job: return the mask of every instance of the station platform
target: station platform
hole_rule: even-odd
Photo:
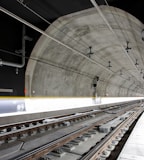
[[[143,113],[136,124],[125,145],[124,146],[117,160],[144,160],[144,113]]]
[[[83,97],[85,98],[26,98],[24,99],[26,108],[26,110],[22,112],[4,113],[0,114],[0,125],[5,125],[15,123],[32,120],[44,118],[49,118],[57,116],[64,116],[70,114],[82,112],[92,110],[98,110],[104,108],[106,108],[112,105],[116,105],[116,106],[126,102],[129,102],[137,100],[144,100],[144,97],[128,97],[124,98],[124,97],[119,98],[115,97],[99,97],[95,99],[89,98]],[[11,98],[12,102],[16,100]]]

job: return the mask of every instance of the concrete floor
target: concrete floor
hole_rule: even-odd
[[[144,112],[142,115],[136,124],[136,125],[133,130],[127,141],[120,154],[117,160],[143,160],[144,158],[144,122],[143,124],[144,120]]]

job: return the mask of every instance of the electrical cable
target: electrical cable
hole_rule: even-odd
[[[44,18],[39,14],[35,11],[25,4],[24,5],[23,1],[19,0],[16,1],[19,3],[28,10],[37,16],[45,22],[50,25],[51,25],[62,33],[66,36],[75,41],[76,41],[76,43],[81,45],[85,47],[87,46],[87,48],[85,48],[85,50],[89,48],[91,46],[89,45],[85,42],[81,40],[82,41],[77,41],[76,39],[71,36],[68,35],[68,34],[61,30],[55,25]],[[57,19],[57,23],[58,21],[60,25],[62,23],[58,20],[60,19]],[[73,32],[73,30],[72,30],[66,26],[64,27],[67,28]],[[85,43],[83,44],[79,42],[81,42]],[[94,56],[97,58],[98,58],[96,55]],[[111,71],[113,70],[108,69]],[[95,50],[92,51],[95,52]],[[114,74],[116,73],[114,72],[113,72]],[[105,61],[104,63],[106,63]]]
[[[38,32],[50,39],[63,46],[68,49],[72,51],[72,53],[79,55],[91,62],[99,66],[105,70],[111,73],[116,73],[114,72],[111,70],[110,70],[106,67],[97,61],[91,58],[90,58],[87,56],[82,52],[81,52],[78,50],[71,47],[57,39],[51,36],[47,33],[39,28],[33,25],[25,20],[21,18],[9,11],[2,7],[0,7],[0,11],[1,11],[10,16],[11,17],[12,17],[22,23],[28,26]]]
[[[125,40],[125,42],[127,42],[129,38],[129,36],[126,31],[125,33],[124,31],[120,25],[117,19],[114,15],[110,9],[111,13],[111,15],[112,15],[114,20],[117,24]],[[115,11],[119,17],[120,18],[121,18],[117,10],[116,10],[114,7]],[[104,0],[107,6],[109,6],[108,2],[106,1],[108,0]],[[121,25],[125,26],[125,25],[122,20],[121,22],[120,20],[121,24]],[[136,77],[134,76],[130,73],[132,77]],[[138,80],[140,83],[142,82]],[[126,27],[127,27],[127,26],[126,25]],[[137,80],[137,79],[136,78],[136,80]]]
[[[91,75],[87,73],[83,72],[81,72],[73,68],[70,68],[70,67],[59,64],[54,63],[49,61],[49,63],[47,59],[47,61],[43,59],[32,57],[25,56],[19,55],[10,51],[5,50],[1,49],[0,50],[2,52],[4,52],[9,54],[12,55],[19,57],[22,57],[20,58],[24,57],[26,59],[35,61],[40,63],[45,64],[58,68],[68,71],[82,75],[87,77],[91,79],[93,79],[94,75]]]
[[[113,15],[114,19],[114,22],[115,20],[118,25],[121,31],[122,31],[122,30],[118,22],[117,23],[117,19],[115,18],[111,10],[110,10],[112,15]],[[130,73],[127,74],[129,74],[133,77],[135,77],[133,78],[137,80],[135,81],[139,81],[141,83],[135,76]],[[108,2],[106,1],[108,0],[104,0],[107,6],[109,6]],[[125,38],[125,34],[121,34],[124,36]],[[117,10],[115,9],[117,13],[118,13]],[[119,39],[117,35],[118,41]],[[118,15],[120,14],[116,14]],[[92,1],[91,0],[91,2],[92,2]],[[125,70],[126,70],[126,69],[125,68]]]
[[[93,63],[94,63],[100,66],[106,70],[108,70],[110,72],[115,74],[116,73],[108,69],[104,66],[101,64],[97,62],[92,59],[89,58],[79,51],[70,47],[67,45],[52,37],[40,29],[36,27],[28,22],[17,16],[12,13],[1,7],[0,6],[0,10],[5,13],[21,22],[27,25],[40,33],[53,40],[59,44],[60,44],[69,49],[77,53],[86,59],[92,62]]]
[[[122,29],[122,27],[120,25],[118,19],[115,17],[113,13],[112,10],[110,10],[111,11],[111,14],[112,15],[115,22],[116,22],[124,38],[126,43],[127,41],[130,41],[128,40],[129,39],[129,36],[128,33],[126,31],[124,32],[124,29]],[[114,6],[113,9],[115,10],[116,13],[117,13],[117,16],[119,16],[119,19],[121,18],[117,10]],[[104,0],[105,1],[106,5],[110,7],[110,5],[108,3],[107,0]],[[120,22],[123,26],[125,26],[125,23],[123,23],[123,21],[120,21]],[[129,19],[127,18],[127,20]],[[125,28],[125,27],[123,27],[123,28]],[[126,26],[127,27],[127,26]],[[125,29],[126,30],[126,29]],[[136,58],[135,59],[136,59]]]
[[[19,3],[31,12],[37,16],[48,24],[53,26],[55,28],[61,32],[65,34],[66,33],[61,30],[56,26],[44,18],[32,9],[22,2],[23,1],[17,0],[18,4]],[[72,37],[69,36],[69,35],[65,35],[72,39],[76,41],[76,43],[77,41],[79,45],[80,43]],[[89,45],[84,42],[85,44],[85,45],[89,46]],[[58,19],[57,21],[61,24],[61,23]],[[123,78],[123,77],[122,76],[122,78]]]
[[[111,10],[109,11],[111,11],[111,15],[112,15],[114,20],[117,24],[126,42],[129,38],[126,37],[127,32],[124,32],[124,29],[123,31],[117,19],[116,17],[115,19],[115,17]],[[118,11],[117,11],[114,7],[115,11],[119,17],[120,19],[121,17],[119,15]],[[108,0],[105,0],[106,5],[109,6],[108,2],[106,1]],[[132,77],[134,77],[136,76],[134,76],[130,73]],[[139,81],[140,83],[142,82],[136,79],[136,81]],[[123,21],[121,23],[124,27],[123,22]],[[137,87],[136,85],[135,89]],[[129,37],[129,36],[128,35],[128,37]],[[125,68],[125,70],[126,70],[126,69]],[[134,79],[135,79],[136,78],[134,78]],[[124,84],[124,83],[123,82],[123,84]],[[130,86],[131,86],[131,85],[130,84]],[[140,88],[139,87],[139,89],[140,89]]]
[[[73,69],[74,68],[70,68],[66,66],[61,66],[58,64],[57,66],[56,64],[51,62],[47,62],[44,60],[39,58],[39,59],[32,57],[25,56],[21,55],[19,55],[10,51],[4,50],[0,48],[0,51],[3,52],[7,53],[11,55],[17,56],[18,57],[22,57],[20,58],[25,57],[25,59],[31,60],[44,64],[55,67],[61,69],[72,72],[72,73],[76,73],[83,76],[87,77],[93,80],[94,75],[91,75],[87,73],[78,71]],[[119,85],[112,83],[108,83],[112,85],[118,86]],[[104,82],[105,82],[105,80],[99,79],[99,81]],[[124,87],[122,87],[126,89],[128,88]]]
[[[114,35],[119,43],[119,44],[127,57],[131,63],[134,68],[135,68],[138,73],[139,73],[137,68],[130,57],[129,56],[126,52],[123,46],[117,36],[112,28],[108,22],[100,9],[95,1],[96,0],[90,0],[94,7],[96,8],[98,12],[105,22],[110,30]],[[139,81],[137,78],[137,77],[135,78]]]
[[[32,9],[26,4],[24,4],[24,2],[20,0],[17,0],[18,4],[19,3],[28,10],[34,14],[42,20],[48,24],[51,25],[62,33],[66,36],[75,41],[79,44],[83,46],[85,49],[86,45],[88,49],[89,45],[83,41],[79,41],[74,38],[71,36],[70,36],[62,30],[60,30],[57,26],[50,22],[35,11]],[[58,18],[57,21],[57,23],[58,21],[60,25],[61,24],[61,20],[60,22]],[[72,31],[71,29],[66,26],[64,27]],[[80,43],[82,42],[85,44]]]

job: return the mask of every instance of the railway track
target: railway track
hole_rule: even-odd
[[[136,112],[135,112],[123,122],[113,131],[98,145],[96,146],[92,149],[86,154],[81,158],[79,159],[82,160],[96,160],[104,158],[106,158],[104,159],[108,158],[111,152],[115,148],[116,144],[117,143],[119,142],[125,133],[129,128],[132,124],[139,116],[143,111],[143,107],[142,109],[140,109]],[[115,141],[116,143],[114,143]]]
[[[42,159],[44,155],[46,155],[58,149],[63,146],[67,145],[68,143],[72,141],[76,143],[77,142],[81,140],[84,135],[89,135],[87,134],[93,133],[97,130],[99,126],[112,120],[124,114],[130,110],[130,107],[134,112],[127,120],[130,118],[134,119],[136,116],[134,113],[140,114],[142,111],[138,106],[138,108],[134,105],[129,107],[128,107],[117,113],[113,114],[113,112],[107,112],[110,114],[104,113],[108,111],[113,111],[112,107],[110,110],[106,109],[99,111],[95,110],[83,113],[78,113],[74,115],[69,115],[65,117],[54,118],[50,120],[46,121],[48,119],[38,120],[39,121],[37,122],[42,121],[42,122],[36,125],[26,127],[15,130],[16,131],[10,130],[9,132],[1,133],[0,136],[0,140],[2,141],[9,142],[9,139],[12,139],[12,137],[16,137],[16,139],[21,139],[21,138],[23,134],[28,134],[30,137],[34,131],[39,133],[41,129],[47,130],[51,127],[52,128],[56,128],[53,126],[60,126],[60,128],[64,126],[65,129],[70,128],[71,128],[76,124],[74,123],[78,124],[84,121],[88,122],[89,121],[93,121],[90,123],[85,123],[81,125],[78,125],[67,134],[63,135],[63,136],[56,139],[33,149],[28,151],[22,151],[23,143],[20,148],[20,154],[18,150],[16,154],[9,155],[5,156],[7,155],[0,156],[0,159],[6,158],[5,159],[23,160],[38,159]],[[13,124],[11,125],[5,127],[11,128],[10,127],[15,127]],[[102,113],[107,114],[107,116],[105,115],[105,118],[102,117]],[[98,116],[98,115],[102,118],[96,119],[94,118]],[[92,151],[90,151],[91,153],[84,154],[87,155],[91,155]],[[83,159],[85,159],[83,155],[79,156]],[[21,125],[26,123],[21,123],[17,125]],[[29,124],[34,122],[32,120]],[[56,127],[58,131],[60,129]],[[98,148],[98,146],[95,147]],[[27,121],[26,124],[28,123]]]
[[[114,108],[114,110],[119,107],[115,106],[107,109],[94,110],[85,112],[68,115],[61,117],[62,116],[56,117],[46,118],[38,119],[30,121],[26,121],[19,123],[15,123],[7,125],[1,125],[0,128],[0,141],[4,143],[7,143],[13,139],[14,140],[20,139],[24,136],[23,135],[31,136],[35,133],[40,133],[40,132],[45,130],[46,131],[50,129],[54,129],[58,127],[67,126],[69,125],[77,122],[86,120],[96,116],[100,116],[104,113],[110,113],[107,111],[112,111]],[[128,108],[127,108],[123,110],[122,113],[128,110]],[[129,107],[133,107],[132,108],[136,105],[133,105]]]
[[[40,133],[40,132],[45,130],[45,131],[50,129],[54,129],[58,127],[69,126],[70,124],[85,120],[89,119],[96,115],[103,113],[103,111],[88,111],[90,112],[81,113],[77,113],[73,115],[68,115],[64,117],[57,117],[42,119],[33,121],[25,122],[17,124],[11,124],[7,126],[1,126],[0,129],[2,131],[0,135],[0,141],[3,141],[8,142],[13,137],[17,137],[19,139],[21,138],[23,134],[28,134],[29,136],[33,134],[33,132]]]

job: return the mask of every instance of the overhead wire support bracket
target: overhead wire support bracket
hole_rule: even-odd
[[[105,66],[94,60],[88,57],[81,52],[71,47],[55,38],[49,35],[49,34],[37,27],[32,24],[21,18],[9,11],[2,7],[0,7],[0,11],[1,11],[6,14],[10,16],[11,17],[12,17],[22,23],[28,26],[38,32],[50,39],[61,45],[77,54],[78,54],[89,61],[101,67],[105,70],[112,73],[112,71],[108,70]]]
[[[27,7],[27,3],[26,5],[23,0],[17,0],[18,4],[19,3],[24,7],[35,15],[37,16],[42,20],[50,25],[52,25],[57,29],[63,33],[65,32],[63,32],[57,28],[58,27],[54,25],[46,19],[44,18],[39,14],[31,8],[28,6]],[[91,58],[91,55],[95,53],[91,52],[87,54],[88,58]],[[93,48],[87,44],[88,45],[90,50]],[[110,73],[116,73],[112,71],[112,70],[108,70],[112,72]],[[97,57],[95,54],[95,59]],[[71,37],[67,35],[69,38]],[[121,78],[125,79],[122,77],[121,77]],[[104,64],[103,66],[105,67]],[[95,62],[96,62],[96,61],[95,60]]]
[[[127,56],[130,61],[132,65],[136,70],[138,72],[139,74],[139,72],[133,61],[127,53],[125,49],[118,38],[116,34],[109,23],[100,9],[98,5],[95,0],[90,0],[91,2],[98,12],[103,19],[106,24],[111,32],[113,33],[119,43],[119,44],[124,52],[126,56]],[[139,81],[137,78],[137,77],[135,78]]]

